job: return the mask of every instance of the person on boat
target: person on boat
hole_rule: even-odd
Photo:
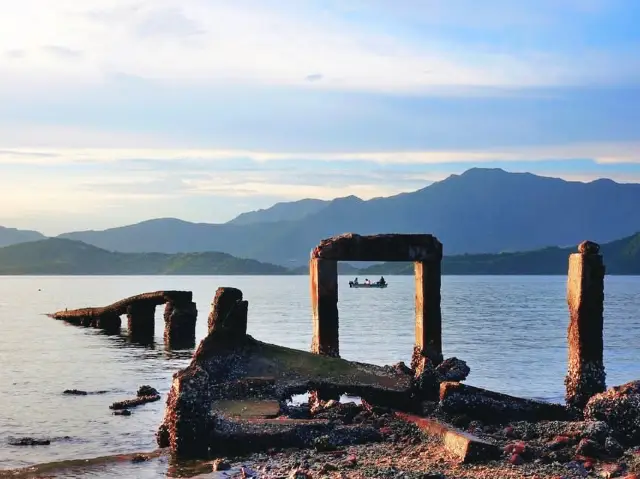
[[[353,284],[358,285],[359,283],[358,284],[358,279],[357,276],[353,282]]]
[[[381,285],[385,285],[386,283],[386,282],[383,276],[382,275],[379,281],[380,286]]]
[[[366,277],[365,282],[365,283],[363,284],[370,285],[370,280],[367,278]]]

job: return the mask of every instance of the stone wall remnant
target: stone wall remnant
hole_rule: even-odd
[[[589,241],[585,241],[578,246],[579,253],[570,254],[567,287],[567,300],[569,311],[568,342],[568,371],[565,380],[566,392],[565,399],[569,406],[582,409],[591,397],[605,390],[605,371],[603,359],[603,327],[605,266],[597,244]]]
[[[175,337],[178,342],[192,334],[192,344],[195,344],[195,322],[197,314],[197,310],[192,300],[192,292],[167,290],[140,294],[126,298],[104,307],[94,307],[60,311],[49,315],[50,317],[77,325],[97,327],[112,332],[119,332],[121,325],[121,316],[127,314],[129,332],[131,339],[147,341],[153,339],[155,326],[155,307],[162,304],[170,304],[168,317],[165,313],[165,338],[170,339]]]

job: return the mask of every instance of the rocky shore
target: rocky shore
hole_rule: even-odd
[[[466,430],[495,444],[500,448],[500,457],[480,463],[465,463],[444,448],[441,441],[425,434],[416,426],[398,418],[392,411],[370,411],[365,406],[352,403],[332,403],[318,415],[341,424],[357,423],[370,426],[379,433],[377,441],[343,447],[332,446],[327,438],[318,438],[314,447],[307,449],[268,450],[239,458],[223,457],[201,464],[199,477],[256,478],[345,478],[500,479],[523,478],[554,479],[573,479],[590,477],[636,479],[640,476],[640,447],[624,448],[615,438],[615,434],[606,423],[598,421],[565,421],[519,422],[503,425],[484,425],[478,421],[468,421]]]

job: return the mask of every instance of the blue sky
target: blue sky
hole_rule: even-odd
[[[83,0],[25,0],[3,7],[0,28],[0,225],[37,229],[50,234],[79,229],[100,229],[157,217],[172,216],[194,221],[222,222],[241,212],[306,197],[330,198],[352,194],[367,198],[413,190],[474,166],[499,167],[582,181],[606,177],[622,182],[640,182],[640,33],[633,22],[640,17],[640,3],[635,0],[397,0]]]

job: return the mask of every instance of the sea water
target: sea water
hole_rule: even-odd
[[[172,374],[189,363],[193,350],[174,351],[164,348],[162,306],[156,309],[156,337],[153,344],[141,345],[128,340],[125,319],[121,335],[106,335],[98,330],[73,326],[49,318],[44,314],[68,308],[105,305],[130,295],[155,290],[176,289],[193,291],[198,310],[197,341],[206,335],[207,317],[215,290],[222,285],[240,288],[249,302],[249,333],[258,339],[285,346],[308,350],[311,342],[311,316],[308,278],[304,276],[270,277],[228,276],[66,277],[0,277],[0,470],[42,463],[150,450],[156,448],[154,435],[160,423]],[[515,395],[561,401],[566,363],[566,331],[568,319],[565,276],[444,276],[442,286],[444,356],[464,359],[472,369],[467,383]],[[340,323],[340,351],[343,358],[383,365],[409,361],[414,341],[414,278],[389,276],[387,289],[348,289],[348,277],[340,278],[339,301]],[[607,277],[605,285],[605,364],[609,386],[640,378],[640,277]],[[113,402],[135,396],[138,386],[149,383],[163,395],[161,401],[135,408],[131,417],[114,416],[108,406]],[[134,477],[161,477],[167,472],[165,459],[137,467]],[[50,446],[20,447],[7,445],[8,437],[53,437]],[[84,396],[64,396],[62,391],[72,388],[106,393]],[[98,478],[109,474],[109,469],[92,472]]]

